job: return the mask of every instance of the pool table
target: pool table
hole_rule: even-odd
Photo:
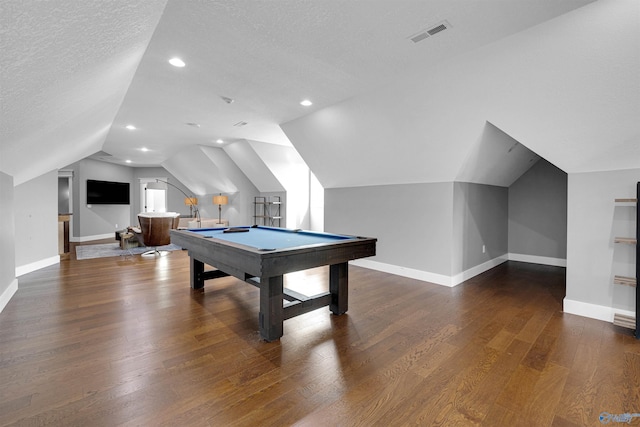
[[[204,288],[204,281],[231,275],[260,288],[259,330],[262,338],[268,341],[278,340],[283,334],[283,321],[327,305],[334,314],[344,314],[348,308],[348,261],[375,255],[377,239],[363,237],[260,226],[245,227],[193,229],[185,230],[171,230],[171,242],[187,250],[190,257],[190,282],[193,289]],[[283,287],[283,274],[325,265],[330,265],[329,291],[318,295],[308,296]],[[212,266],[215,270],[204,271],[205,264]]]

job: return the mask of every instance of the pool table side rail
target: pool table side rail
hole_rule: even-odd
[[[337,264],[375,255],[376,239],[356,237],[346,240],[338,240],[330,244],[315,244],[294,248],[287,248],[270,251],[262,251],[252,247],[205,237],[182,230],[171,230],[172,243],[187,249],[191,257],[203,262],[243,280],[249,277],[271,277],[296,271],[327,265]]]

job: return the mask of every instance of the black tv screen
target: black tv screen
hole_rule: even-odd
[[[105,204],[128,205],[130,204],[130,187],[129,183],[103,181],[95,180],[87,180],[87,204]]]

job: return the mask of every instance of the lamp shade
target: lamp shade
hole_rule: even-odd
[[[198,204],[198,199],[195,197],[186,197],[184,200],[185,205],[189,206],[193,206]]]
[[[223,195],[219,195],[217,196],[213,196],[213,204],[216,205],[224,205],[228,204],[228,196]]]
[[[167,188],[165,184],[161,182],[149,182],[148,184],[147,182],[146,188],[149,190],[166,190]]]

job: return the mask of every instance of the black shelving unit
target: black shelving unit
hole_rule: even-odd
[[[640,202],[640,181],[636,185],[636,328],[635,333],[636,339],[640,339],[640,327],[638,327],[638,314],[640,314],[640,292],[638,292],[638,281],[640,281],[640,209],[638,209],[638,202]]]
[[[276,227],[281,227],[281,209],[283,204],[280,196],[256,196],[254,199],[254,225],[262,225]]]

